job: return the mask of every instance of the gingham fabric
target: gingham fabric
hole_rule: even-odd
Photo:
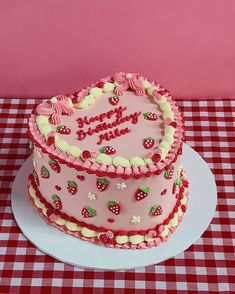
[[[110,271],[85,270],[62,263],[44,254],[28,241],[24,237],[17,226],[12,213],[10,201],[11,186],[17,171],[30,153],[25,134],[25,123],[32,109],[41,100],[35,99],[0,99],[0,173],[1,183],[0,206],[0,293],[54,293],[58,294],[63,293],[132,293],[161,293],[235,293],[235,257],[234,253],[235,237],[235,120],[235,101],[229,100],[209,101],[186,100],[177,102],[182,108],[185,118],[187,143],[197,151],[204,158],[215,175],[218,192],[218,206],[213,220],[209,227],[200,239],[187,250],[173,258],[159,264],[135,270],[114,272]],[[201,205],[206,205],[206,201]]]

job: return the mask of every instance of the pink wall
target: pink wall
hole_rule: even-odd
[[[60,93],[66,93],[87,85],[108,74],[118,71],[139,72],[162,83],[177,97],[226,98],[235,96],[235,0],[172,1],[149,0],[145,1],[129,0],[102,0],[98,1],[84,0],[42,0],[38,1],[16,0],[0,1],[0,96],[31,97],[45,97]]]

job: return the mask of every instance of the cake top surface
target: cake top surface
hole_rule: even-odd
[[[60,95],[53,97],[49,100],[38,105],[29,121],[29,133],[31,140],[54,158],[60,160],[77,168],[87,169],[95,173],[105,173],[111,176],[117,175],[121,176],[150,175],[154,173],[159,173],[167,166],[176,159],[182,148],[183,130],[182,117],[172,97],[166,89],[154,82],[150,81],[138,74],[118,73],[113,76],[105,78],[91,86],[69,95]]]

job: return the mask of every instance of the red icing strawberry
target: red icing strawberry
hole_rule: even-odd
[[[37,172],[34,170],[33,172],[33,176],[35,181],[38,187],[39,185],[39,180]]]
[[[76,194],[77,190],[77,184],[73,181],[67,181],[67,191],[68,191],[70,195],[72,195]]]
[[[99,149],[100,152],[108,155],[112,155],[116,153],[116,151],[113,147],[109,146],[105,146]]]
[[[165,188],[161,193],[161,195],[165,195],[167,193],[167,189]]]
[[[108,187],[110,183],[106,178],[97,178],[96,181],[96,185],[99,191],[101,192],[105,191]]]
[[[145,112],[147,113],[143,113],[145,119],[152,121],[156,121],[157,119],[157,115],[155,113],[149,112]]]
[[[54,195],[51,197],[55,207],[57,210],[61,210],[62,208],[62,203],[59,197],[60,196]]]
[[[120,206],[120,202],[116,200],[112,200],[108,202],[107,205],[109,210],[113,213],[117,215],[121,214],[120,213],[121,208]]]
[[[110,97],[109,99],[109,103],[114,106],[118,104],[119,100],[119,97],[117,96],[113,96],[115,97]]]
[[[61,187],[57,185],[55,185],[55,189],[58,191],[62,190],[61,189]]]
[[[181,206],[182,212],[185,212],[187,208],[185,205],[183,205]]]
[[[174,171],[175,169],[173,165],[171,166],[166,170],[165,169],[164,176],[167,180],[168,179],[172,179],[174,174]]]
[[[154,139],[151,137],[146,137],[143,141],[143,145],[145,149],[149,149],[153,147],[154,143]]]
[[[61,125],[57,127],[56,131],[61,134],[67,135],[71,134],[71,129],[69,127],[62,125]]]
[[[82,216],[85,218],[88,218],[96,216],[96,210],[88,206],[87,206],[83,208],[81,214],[82,212]]]
[[[52,160],[48,160],[50,161],[48,162],[50,167],[52,167],[50,168],[56,172],[56,173],[60,173],[61,169],[60,165],[59,164],[56,160],[50,159]]]
[[[48,170],[45,166],[42,166],[40,172],[41,177],[47,179],[50,177],[50,174]]]
[[[148,196],[150,192],[150,188],[147,186],[143,186],[139,188],[138,188],[136,192],[135,193],[135,199],[138,201],[142,200]]]
[[[92,157],[91,152],[88,150],[84,150],[81,155],[81,157],[84,161],[85,160]]]
[[[162,209],[160,205],[155,205],[151,207],[149,213],[149,215],[156,216],[158,216],[162,214]]]

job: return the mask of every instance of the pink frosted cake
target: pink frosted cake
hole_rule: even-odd
[[[158,84],[149,80],[138,74],[117,73],[73,94],[60,95],[38,105],[29,119],[28,128],[28,133],[33,151],[33,158],[34,170],[28,179],[28,193],[30,201],[43,218],[50,224],[64,232],[87,241],[106,246],[120,248],[145,248],[159,245],[162,241],[166,241],[175,230],[180,222],[187,207],[188,182],[180,160],[184,135],[182,115],[168,91]]]

